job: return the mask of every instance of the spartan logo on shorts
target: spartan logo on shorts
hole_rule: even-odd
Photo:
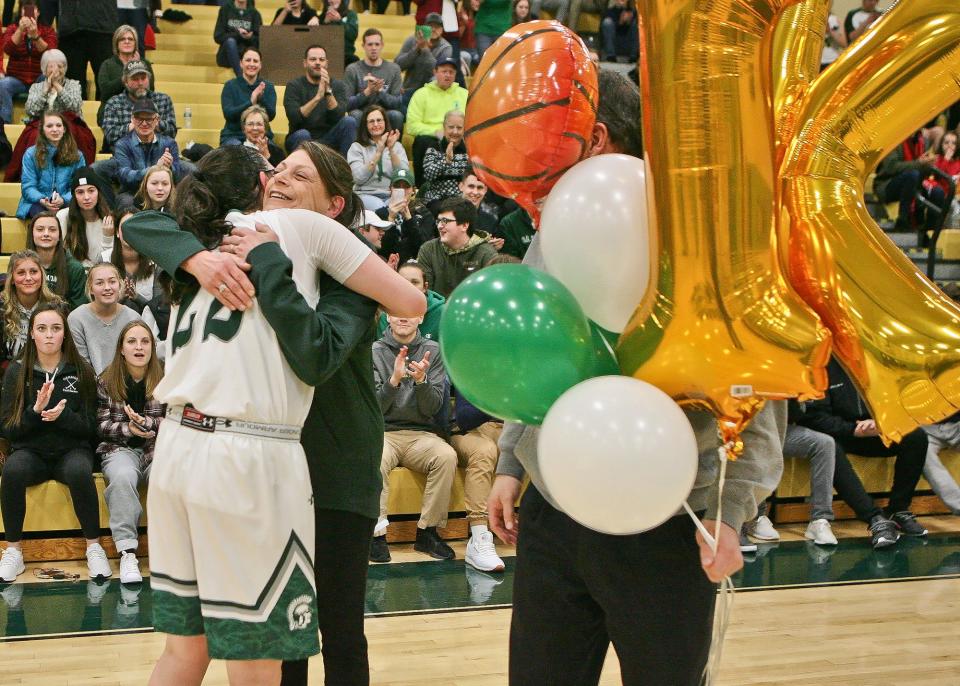
[[[312,618],[312,614],[310,606],[311,597],[307,595],[300,595],[288,604],[287,614],[289,625],[291,631],[303,630],[309,627]]]

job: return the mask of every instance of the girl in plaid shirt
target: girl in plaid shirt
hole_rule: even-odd
[[[97,452],[102,462],[102,471],[108,483],[105,493],[113,539],[120,554],[120,583],[140,583],[142,579],[136,554],[138,542],[137,525],[142,511],[138,491],[139,484],[148,480],[157,431],[166,408],[154,399],[153,392],[164,374],[156,350],[156,341],[150,329],[141,321],[132,321],[124,327],[118,340],[114,359],[98,379],[98,434],[101,440]]]

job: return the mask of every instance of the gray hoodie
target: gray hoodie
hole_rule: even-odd
[[[441,408],[446,386],[446,373],[441,359],[439,344],[435,341],[423,338],[419,333],[408,345],[408,360],[420,361],[426,352],[430,350],[430,364],[424,384],[415,384],[411,376],[404,377],[397,388],[388,383],[393,373],[395,360],[403,344],[399,343],[388,328],[381,339],[373,343],[372,349],[376,390],[384,418],[385,430],[416,430],[435,431],[434,417]]]
[[[777,487],[783,471],[782,445],[787,423],[787,403],[783,401],[767,402],[761,412],[748,424],[743,434],[744,451],[740,458],[727,464],[724,491],[720,508],[722,521],[738,531],[743,523],[755,515],[758,504]],[[699,452],[699,469],[688,502],[693,511],[705,511],[705,519],[715,519],[718,505],[717,479],[719,474],[718,451],[720,444],[714,416],[705,411],[685,410],[696,435]],[[496,473],[521,479],[528,473],[533,484],[549,503],[558,510],[563,510],[547,490],[539,466],[537,449],[540,428],[506,421],[499,441],[500,455]],[[522,263],[535,268],[545,270],[538,233],[533,239]],[[664,458],[669,459],[669,445],[664,445]]]

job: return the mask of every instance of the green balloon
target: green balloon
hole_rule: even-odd
[[[540,424],[551,405],[565,391],[579,382],[602,374],[619,373],[617,365],[608,348],[592,329],[589,321],[573,295],[559,280],[543,272],[519,264],[503,264],[485,268],[464,280],[453,292],[447,302],[440,326],[440,338],[444,363],[453,383],[468,400],[481,410],[500,418],[531,424]]]

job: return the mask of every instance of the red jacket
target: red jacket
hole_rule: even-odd
[[[42,52],[37,51],[33,41],[28,40],[25,35],[18,46],[13,43],[12,37],[18,26],[16,22],[6,28],[3,35],[3,50],[9,57],[6,74],[18,79],[28,86],[34,83],[40,75],[40,63]],[[57,33],[50,27],[39,23],[38,30],[40,38],[47,44],[48,48],[57,48]]]
[[[443,0],[413,0],[417,6],[415,14],[416,25],[424,25],[426,17],[429,13],[442,14]],[[443,36],[449,41],[451,39],[460,39],[459,32],[444,32]]]

